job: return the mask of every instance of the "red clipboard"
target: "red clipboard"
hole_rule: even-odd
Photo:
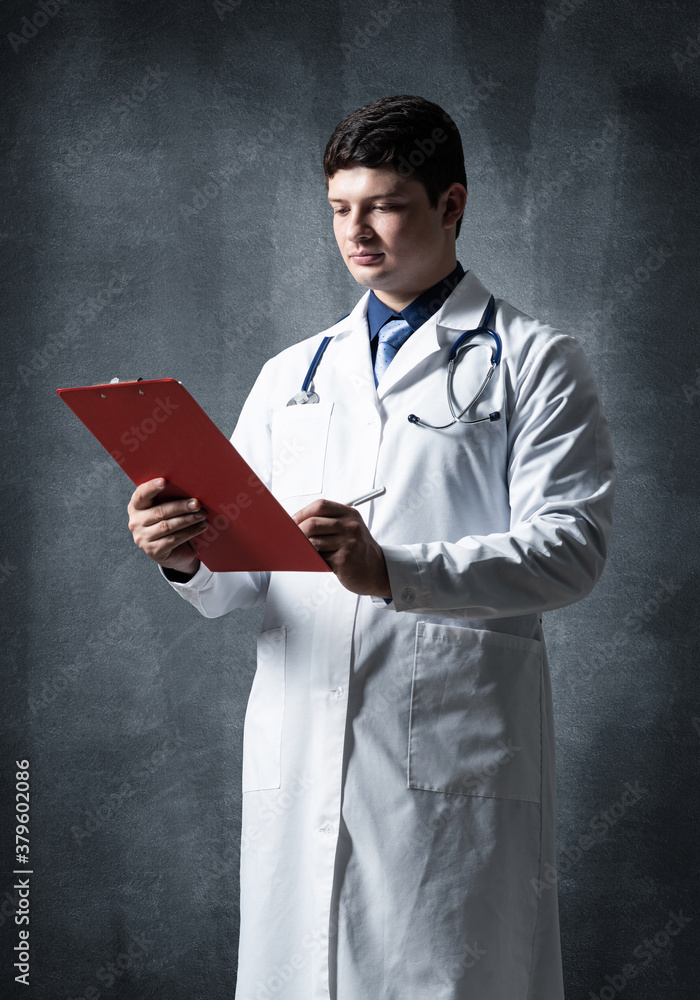
[[[235,448],[178,380],[167,379],[120,382],[56,390],[60,397],[106,449],[135,485],[163,476],[170,485],[163,499],[197,497],[208,513],[209,528],[189,541],[201,561],[212,571],[281,571],[330,572],[329,566]]]

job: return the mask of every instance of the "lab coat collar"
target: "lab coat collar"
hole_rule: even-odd
[[[486,288],[473,271],[469,270],[465,274],[463,278],[441,308],[435,315],[436,326],[449,335],[445,343],[452,343],[458,335],[467,330],[476,329],[482,319],[491,295],[490,291]]]
[[[408,338],[375,389],[367,320],[368,290],[360,299],[350,314],[327,333],[334,333],[337,344],[332,356],[334,363],[342,369],[356,392],[376,393],[380,400],[403,378],[434,352],[453,343],[462,332],[476,328],[481,321],[491,294],[472,271],[468,270],[440,309]]]

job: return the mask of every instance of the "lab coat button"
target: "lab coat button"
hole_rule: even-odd
[[[343,690],[342,685],[331,690],[331,694],[333,698],[337,700],[341,698],[343,694]]]
[[[411,587],[407,587],[402,591],[401,596],[402,600],[407,603],[412,603],[415,599],[415,592]]]
[[[327,835],[333,833],[333,825],[327,822],[319,828],[319,832]]]

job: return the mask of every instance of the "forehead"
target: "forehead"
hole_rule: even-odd
[[[402,176],[391,166],[371,168],[360,166],[339,169],[328,181],[328,200],[332,202],[338,200],[359,200],[380,197],[390,197],[413,198],[422,196],[427,197],[423,185],[414,179]]]

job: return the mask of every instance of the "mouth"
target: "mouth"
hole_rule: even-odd
[[[380,252],[374,252],[364,251],[360,253],[350,253],[350,258],[353,262],[362,266],[370,266],[378,262],[383,258],[384,254]]]

